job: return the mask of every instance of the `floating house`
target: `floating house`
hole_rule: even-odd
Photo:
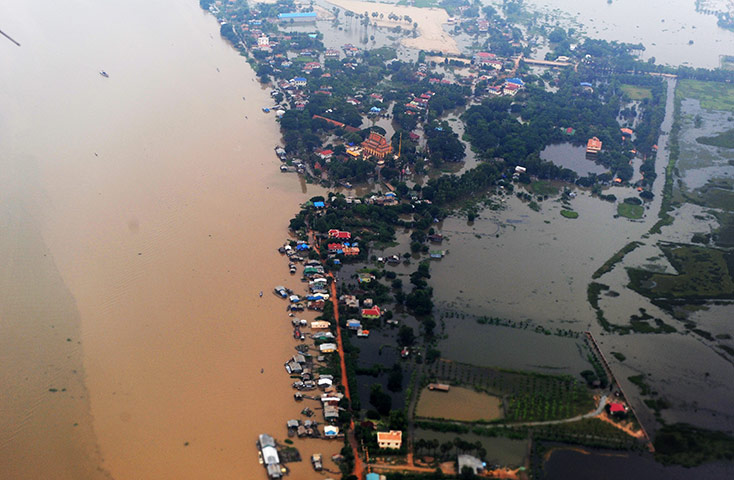
[[[318,346],[321,353],[332,353],[337,351],[337,345],[333,343],[325,343]]]
[[[312,321],[311,324],[311,329],[329,329],[330,327],[330,322],[328,321],[321,320],[319,321]]]
[[[267,474],[270,479],[277,479],[282,478],[283,473],[274,439],[270,435],[264,434],[260,434],[258,438],[258,444],[260,448],[260,453],[262,458],[263,464],[266,468]]]

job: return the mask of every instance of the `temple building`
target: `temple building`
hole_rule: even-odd
[[[361,145],[363,149],[363,153],[365,157],[370,156],[374,156],[379,158],[383,158],[392,152],[392,147],[385,137],[376,132],[370,132],[369,136]]]

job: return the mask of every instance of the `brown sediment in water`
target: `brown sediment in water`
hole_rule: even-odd
[[[285,237],[288,220],[306,198],[294,176],[281,174],[272,148],[279,140],[277,124],[259,109],[272,103],[242,58],[219,38],[217,22],[194,2],[150,5],[142,1],[110,6],[87,5],[84,10],[62,9],[55,13],[89,26],[84,36],[69,33],[66,23],[46,21],[40,11],[61,9],[52,5],[17,6],[18,32],[43,31],[40,41],[24,43],[23,53],[10,59],[14,76],[0,75],[0,87],[14,97],[6,112],[9,125],[1,178],[3,234],[0,252],[3,269],[0,315],[0,373],[12,394],[2,399],[3,421],[0,430],[0,464],[9,478],[177,478],[265,478],[254,444],[258,433],[269,433],[282,441],[287,418],[297,418],[302,405],[296,404],[282,364],[295,350],[284,302],[267,293],[278,283],[297,287],[276,249]],[[327,458],[341,448],[340,442],[295,441],[304,458],[318,450]],[[303,478],[310,467],[307,461],[293,466],[292,478]],[[102,63],[111,77],[102,78],[97,71]],[[51,74],[64,61],[63,75]],[[60,44],[46,51],[51,37]]]

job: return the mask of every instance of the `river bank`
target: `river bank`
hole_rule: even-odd
[[[281,139],[274,121],[259,110],[271,101],[249,67],[219,35],[217,22],[194,2],[156,4],[133,2],[112,6],[46,4],[4,6],[2,10],[23,47],[10,52],[9,67],[0,78],[7,108],[2,119],[8,140],[2,144],[4,219],[7,228],[3,256],[6,292],[2,321],[2,374],[14,393],[3,420],[0,460],[11,478],[241,478],[243,472],[260,472],[255,445],[256,435],[265,431],[281,438],[285,433],[284,421],[299,411],[281,362],[293,352],[287,318],[276,298],[257,293],[289,277],[274,248],[283,240],[288,219],[306,195],[293,177],[280,174],[271,148]],[[312,450],[328,455],[341,445],[305,442],[304,457]],[[311,468],[306,462],[293,467],[296,475]],[[85,25],[83,35],[74,26]],[[97,74],[103,68],[110,78]]]

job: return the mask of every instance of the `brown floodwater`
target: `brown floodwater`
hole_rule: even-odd
[[[280,174],[272,147],[280,140],[275,119],[259,110],[272,102],[242,58],[220,39],[218,23],[193,0],[132,1],[107,4],[79,0],[61,3],[46,1],[1,4],[2,29],[22,45],[2,41],[0,171],[0,369],[0,462],[3,479],[265,478],[255,447],[256,435],[265,431],[283,440],[286,418],[296,418],[302,406],[295,404],[282,364],[295,350],[283,302],[269,293],[275,284],[296,284],[276,250],[286,235],[287,222],[302,201],[319,191],[305,192],[294,176]],[[304,457],[317,450],[329,456],[341,447],[338,443],[295,441]],[[308,477],[308,460],[294,467],[294,478]]]

